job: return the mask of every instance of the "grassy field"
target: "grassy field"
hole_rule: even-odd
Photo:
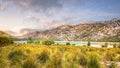
[[[8,46],[2,47],[0,47],[0,68],[120,68],[119,66],[120,64],[120,49],[118,48],[96,48],[84,46],[80,46],[58,45],[50,45],[52,46],[41,45],[33,44],[35,45],[30,44],[22,45],[24,44],[19,45],[13,44]]]

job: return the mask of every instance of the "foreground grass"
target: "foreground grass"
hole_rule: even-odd
[[[0,47],[0,68],[119,68],[119,65],[116,63],[120,62],[120,49],[118,48],[96,48],[81,46],[76,46],[54,45],[50,46],[42,45],[28,45],[30,44],[22,45],[14,45],[16,44],[4,47]]]

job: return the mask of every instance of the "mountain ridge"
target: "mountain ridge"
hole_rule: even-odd
[[[56,40],[67,41],[86,41],[90,40],[97,41],[99,40],[100,41],[104,39],[105,42],[105,38],[107,40],[106,38],[110,38],[110,37],[112,38],[113,37],[118,39],[119,41],[120,35],[120,19],[112,19],[112,20],[100,22],[86,23],[84,23],[76,25],[63,25],[59,26],[56,28],[50,29],[52,30],[38,31],[30,33],[27,34],[22,37],[26,38],[31,37],[35,39],[37,38],[41,39],[42,38],[51,38]]]
[[[55,40],[66,41],[89,41],[87,40],[94,41],[120,41],[120,18],[116,18],[111,20],[105,21],[101,21],[89,23],[84,23],[76,25],[62,25],[52,29],[43,31],[37,31],[29,33],[26,34],[21,37],[26,38],[32,37],[34,39],[38,38],[39,39],[46,38],[50,38]]]

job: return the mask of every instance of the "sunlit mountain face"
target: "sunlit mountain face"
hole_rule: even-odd
[[[0,0],[0,31],[4,31],[12,35],[19,36],[21,36],[30,32],[40,31],[49,30],[57,27],[63,25],[76,25],[82,23],[89,23],[95,21],[103,21],[110,20],[114,18],[120,18],[120,0]]]

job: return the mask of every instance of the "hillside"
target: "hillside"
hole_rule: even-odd
[[[10,35],[2,31],[0,31],[0,37],[12,37]]]
[[[30,37],[35,38],[51,38],[56,40],[69,41],[89,41],[87,40],[94,41],[120,41],[120,19],[113,19],[108,21],[104,21],[89,23],[74,25],[63,25],[53,29],[49,30],[41,31],[37,31],[30,33],[27,34],[22,37],[26,38]]]

